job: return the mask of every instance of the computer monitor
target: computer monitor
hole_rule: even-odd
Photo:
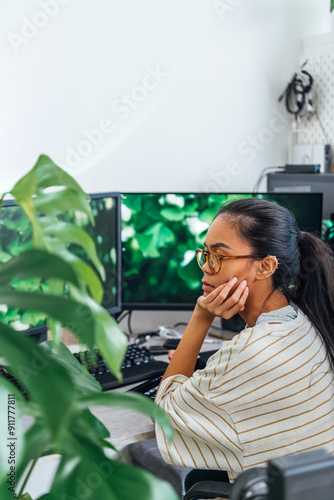
[[[322,194],[294,193],[262,193],[258,194],[246,193],[126,193],[122,197],[123,293],[122,306],[124,310],[192,310],[197,299],[202,294],[201,285],[202,273],[196,262],[195,249],[203,246],[206,232],[215,215],[222,204],[237,199],[256,197],[268,199],[285,206],[293,212],[300,229],[321,235]]]
[[[287,193],[291,192],[298,193],[323,193],[323,219],[330,221],[332,214],[334,218],[334,177],[333,173],[321,173],[317,174],[311,173],[291,173],[283,172],[281,173],[270,173],[267,177],[267,187],[268,191],[278,193]]]
[[[102,305],[110,314],[115,315],[121,311],[121,242],[120,238],[121,230],[120,208],[121,206],[120,193],[90,194],[92,211],[95,219],[95,226],[91,225],[86,216],[78,215],[65,215],[65,219],[71,220],[75,218],[75,223],[87,231],[91,236],[96,246],[97,254],[105,269],[107,279],[103,282],[104,294]],[[0,216],[0,263],[6,262],[12,257],[27,249],[32,247],[32,235],[31,226],[28,218],[19,206],[10,200],[4,202]],[[25,311],[18,308],[9,308],[5,306],[0,306],[0,320],[5,323],[11,325],[16,329],[24,331],[40,340],[46,340],[46,315],[37,311]],[[19,289],[39,292],[45,285],[38,279],[32,278],[23,280],[17,280],[12,285]],[[71,246],[72,251],[85,260],[89,261],[82,248]]]

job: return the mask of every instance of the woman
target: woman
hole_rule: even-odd
[[[156,398],[156,403],[168,412],[175,430],[173,442],[168,444],[160,428],[156,428],[158,446],[163,457],[167,462],[192,468],[226,470],[231,480],[244,469],[265,464],[269,459],[318,447],[325,447],[334,454],[334,273],[331,251],[321,240],[310,234],[300,232],[293,215],[286,209],[271,202],[255,198],[232,202],[220,209],[207,233],[204,250],[197,250],[198,262],[203,271],[203,294],[198,300],[189,324],[164,376]],[[209,359],[205,369],[193,372],[197,357],[213,319],[218,316],[227,319],[238,312],[247,324],[246,328],[231,341],[224,343],[221,349]]]

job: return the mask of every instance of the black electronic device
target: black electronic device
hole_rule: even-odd
[[[131,391],[139,393],[144,395],[148,397],[153,400],[154,400],[163,375],[159,375],[148,380],[131,389]]]
[[[229,483],[209,480],[196,483],[184,495],[183,500],[191,500],[197,498],[224,498],[234,500],[315,500],[332,500],[334,487],[334,456],[322,447],[304,452],[289,455],[270,460],[266,467],[255,467],[244,470],[236,478],[233,484]]]
[[[256,197],[271,200],[291,210],[295,215],[299,229],[321,235],[322,193],[164,193],[145,193],[125,193],[122,197],[122,233],[123,291],[122,306],[124,310],[192,310],[198,297],[202,293],[201,286],[202,273],[196,262],[195,249],[203,246],[207,229],[221,205],[239,199]]]
[[[285,168],[286,173],[320,173],[321,164],[287,164],[286,163]]]
[[[144,347],[140,347],[134,344],[128,346],[121,368],[123,380],[119,382],[112,374],[101,356],[97,351],[97,360],[96,364],[91,364],[91,356],[89,351],[84,351],[74,354],[78,361],[84,364],[93,377],[100,383],[102,390],[108,390],[117,388],[126,385],[137,383],[147,379],[151,379],[164,373],[168,365],[166,362],[154,360],[153,355]]]
[[[95,352],[96,359],[93,364],[91,361],[91,353],[87,350],[79,352],[73,354],[76,359],[87,368],[89,372],[101,386],[103,391],[113,389],[127,385],[133,384],[137,384],[147,379],[151,379],[162,375],[166,370],[168,363],[154,359],[154,358],[147,348],[139,346],[135,344],[130,344],[127,349],[121,367],[123,377],[122,381],[118,381],[114,376],[97,350]],[[27,393],[19,380],[7,372],[5,368],[0,366],[0,377],[4,377],[16,386],[25,397],[27,397]]]
[[[323,209],[322,218],[329,220],[334,212],[334,173],[322,173],[315,175],[311,173],[285,173],[270,173],[267,177],[267,187],[268,191],[278,193],[311,193],[323,193]]]
[[[152,377],[151,379],[144,382],[131,389],[131,391],[137,392],[142,394],[154,400],[163,375],[158,375],[160,376]],[[216,351],[216,350],[207,351],[201,352],[199,357],[196,362],[195,370],[200,370],[205,368],[207,361]]]

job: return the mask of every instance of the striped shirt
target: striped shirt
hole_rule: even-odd
[[[265,323],[259,322],[252,328],[246,328],[232,340],[225,343],[208,361],[205,369],[196,371],[191,378],[181,375],[172,376],[162,381],[155,402],[169,414],[174,430],[173,443],[168,443],[160,427],[156,424],[156,433],[159,449],[166,462],[193,468],[227,470],[231,480],[244,469],[264,465],[270,459],[319,447],[323,447],[334,454],[334,379],[322,340],[316,330],[300,310],[294,319],[277,324],[269,324],[267,313]]]

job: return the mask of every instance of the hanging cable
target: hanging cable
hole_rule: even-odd
[[[308,71],[302,69],[307,65],[308,59],[302,65],[295,73],[285,89],[279,97],[277,101],[281,102],[285,97],[285,106],[287,111],[294,116],[293,122],[293,126],[296,127],[297,123],[303,120],[307,120],[315,111],[313,100],[313,78]]]

